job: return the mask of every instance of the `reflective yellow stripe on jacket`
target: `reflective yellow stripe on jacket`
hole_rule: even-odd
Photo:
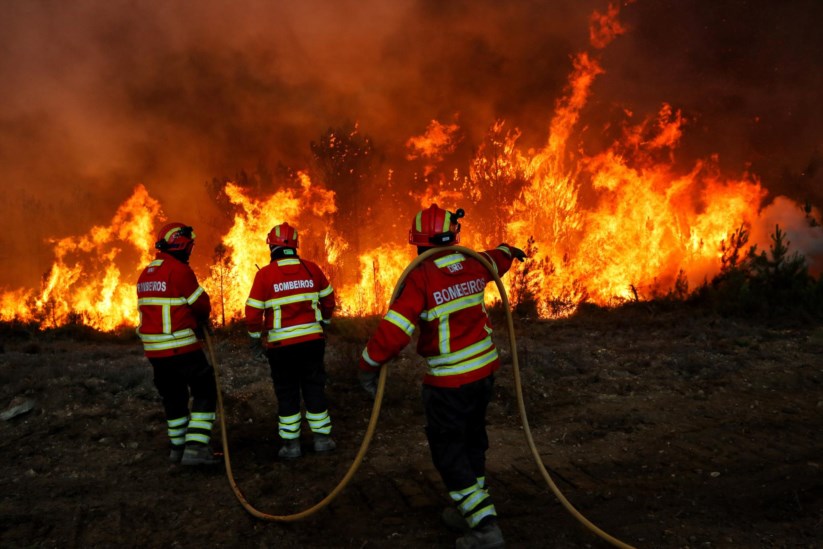
[[[323,328],[319,323],[323,321],[322,314],[318,305],[319,299],[332,293],[333,289],[330,285],[320,292],[310,292],[270,299],[264,302],[250,298],[246,300],[246,305],[263,310],[271,308],[273,312],[273,328],[268,331],[267,342],[275,342],[307,335],[323,333]],[[281,309],[283,305],[298,303],[304,301],[310,301],[317,322],[285,327],[282,326]]]
[[[297,325],[270,331],[269,330],[267,340],[270,342],[282,341],[288,339],[314,334],[323,334],[323,329],[320,324],[313,322],[312,323]]]
[[[420,316],[421,320],[430,322],[435,320],[439,321],[438,329],[439,355],[427,357],[429,375],[440,377],[467,373],[481,368],[489,364],[498,358],[498,353],[492,342],[491,333],[486,326],[486,330],[489,335],[484,339],[455,352],[451,351],[451,336],[449,322],[449,316],[455,312],[477,306],[484,308],[484,294],[480,292],[451,301],[422,312]],[[439,259],[446,265],[463,260],[463,256],[458,257],[454,254]]]
[[[172,332],[172,307],[184,306],[193,304],[204,292],[203,286],[199,286],[190,296],[170,298],[162,297],[146,297],[138,299],[138,307],[149,306],[161,306],[163,332],[159,334],[149,334],[141,332],[142,322],[137,331],[146,351],[166,350],[185,346],[198,342],[197,338],[193,330],[189,328]]]

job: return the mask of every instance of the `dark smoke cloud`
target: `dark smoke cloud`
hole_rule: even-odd
[[[43,238],[86,232],[91,224],[105,224],[137,183],[144,183],[170,217],[188,216],[192,224],[205,224],[212,207],[204,191],[204,181],[280,164],[300,169],[310,164],[310,144],[329,128],[356,121],[386,155],[387,166],[402,166],[407,139],[424,132],[432,120],[460,124],[468,152],[498,117],[523,130],[522,146],[543,145],[555,101],[561,96],[571,67],[571,56],[588,48],[588,18],[594,10],[606,11],[607,2],[600,0],[437,1],[433,0],[269,2],[109,0],[68,2],[14,0],[0,4],[0,76],[4,90],[0,111],[0,178],[7,198],[0,207],[1,246],[4,269],[0,285],[33,285],[52,258]],[[769,189],[823,207],[820,166],[823,126],[820,102],[823,43],[814,25],[823,19],[823,5],[818,1],[639,1],[623,7],[620,17],[628,31],[597,54],[606,72],[597,80],[587,114],[593,141],[625,107],[642,117],[654,113],[664,101],[684,111],[691,121],[683,145],[684,164],[716,152],[730,172],[741,173],[749,162]]]
[[[823,15],[823,3],[813,0],[794,0],[779,2],[737,0],[721,2],[677,0],[640,2],[622,11],[621,17],[629,31],[602,53],[606,73],[594,87],[597,100],[630,109],[642,115],[664,101],[681,110],[689,120],[680,156],[685,159],[704,158],[717,152],[722,167],[732,173],[741,173],[748,163],[774,194],[786,194],[799,201],[810,200],[818,206],[823,205],[823,178],[817,169],[823,149],[823,112],[819,90],[823,88],[823,33],[819,32]]]

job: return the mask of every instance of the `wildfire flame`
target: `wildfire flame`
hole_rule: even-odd
[[[49,241],[54,250],[55,261],[44,277],[41,291],[19,290],[3,293],[0,302],[0,320],[20,319],[36,321],[45,326],[58,326],[73,322],[79,322],[101,330],[109,331],[123,325],[136,325],[138,320],[136,294],[134,285],[141,268],[154,257],[153,225],[161,213],[160,203],[149,196],[144,186],[138,185],[131,196],[118,209],[109,226],[94,226],[86,235]]]
[[[443,208],[466,208],[461,245],[481,250],[505,242],[526,249],[530,257],[506,278],[507,291],[516,297],[532,296],[542,317],[566,316],[585,300],[604,305],[653,296],[684,280],[693,288],[720,271],[722,244],[740,226],[752,227],[752,244],[768,249],[768,236],[776,223],[790,230],[802,253],[820,240],[821,228],[806,224],[801,207],[785,197],[777,197],[763,210],[762,204],[768,193],[754,173],[730,177],[719,172],[717,158],[699,159],[687,173],[679,173],[674,164],[675,151],[688,123],[679,111],[664,102],[656,115],[624,128],[622,137],[603,151],[588,155],[572,145],[594,81],[604,70],[587,52],[575,56],[566,92],[556,105],[544,147],[526,153],[517,148],[520,131],[506,129],[504,120],[493,123],[464,175],[429,180],[440,160],[453,151],[460,138],[460,126],[432,121],[423,135],[407,139],[408,160],[424,160],[422,185],[412,193],[421,208],[437,202]],[[382,237],[377,245],[349,240],[345,232],[335,228],[339,198],[333,190],[313,181],[306,171],[297,173],[297,185],[259,197],[230,182],[223,189],[235,215],[201,280],[224,322],[240,318],[256,269],[270,261],[264,237],[275,224],[287,221],[300,230],[300,254],[320,264],[336,289],[341,315],[366,315],[384,312],[397,279],[416,251],[405,242],[406,225]],[[51,241],[56,258],[39,291],[17,289],[0,293],[0,320],[33,320],[45,325],[59,325],[78,320],[104,331],[137,323],[135,281],[141,268],[152,258],[154,227],[163,219],[159,203],[139,184],[106,227],[94,227],[85,235]],[[607,13],[592,16],[591,41],[599,49],[625,30],[616,20],[619,11],[611,5]],[[373,189],[373,201],[381,201],[381,189]],[[410,222],[415,212],[407,211],[400,217]],[[819,212],[808,207],[805,214],[819,218]]]
[[[300,182],[300,189],[283,189],[260,201],[247,195],[242,188],[232,183],[226,185],[224,192],[237,211],[231,228],[223,238],[208,277],[200,282],[209,294],[218,300],[216,304],[218,312],[226,320],[238,318],[242,313],[257,267],[269,264],[269,251],[265,241],[268,233],[274,225],[285,222],[301,227],[302,214],[322,218],[335,212],[334,193],[312,184],[311,179],[304,171],[297,174]],[[325,242],[327,249],[323,255],[334,259],[339,253],[339,248],[327,234]],[[300,229],[298,238],[301,243],[311,239],[311,232]]]

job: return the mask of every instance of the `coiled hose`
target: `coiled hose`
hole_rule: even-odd
[[[544,465],[534,442],[528,421],[522,391],[522,385],[518,361],[514,327],[507,295],[502,281],[493,265],[479,253],[461,246],[435,247],[417,256],[403,272],[399,278],[392,295],[392,302],[396,299],[407,275],[427,258],[443,251],[451,251],[458,252],[476,259],[493,275],[506,316],[512,360],[518,408],[526,441],[536,464],[542,476],[554,494],[569,513],[588,529],[617,548],[630,549],[634,548],[600,529],[580,513],[561,492],[549,474]],[[210,359],[213,366],[217,388],[217,400],[225,467],[229,483],[236,497],[245,510],[259,519],[276,522],[292,522],[304,519],[329,505],[346,486],[359,468],[365,455],[375,431],[384,393],[388,369],[385,365],[380,370],[377,390],[369,423],[359,449],[351,465],[341,480],[327,496],[311,507],[300,512],[286,515],[275,515],[259,511],[250,504],[235,481],[232,471],[220,382],[211,336],[206,332],[205,339]]]

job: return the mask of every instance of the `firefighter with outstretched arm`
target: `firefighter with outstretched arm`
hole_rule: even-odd
[[[478,260],[455,251],[444,250],[426,259],[410,273],[362,353],[358,370],[361,386],[374,397],[380,367],[399,353],[409,342],[416,327],[420,328],[417,350],[426,360],[428,368],[423,380],[422,397],[426,419],[425,430],[433,462],[456,506],[447,508],[442,515],[446,524],[464,533],[455,543],[458,548],[495,548],[504,546],[504,540],[497,521],[497,515],[485,480],[485,456],[488,446],[485,417],[488,404],[493,394],[494,374],[501,362],[492,337],[492,328],[484,305],[484,289],[494,278]],[[435,247],[451,246],[459,242],[461,210],[451,213],[434,204],[416,214],[409,233],[409,243],[417,246],[418,254]],[[522,260],[526,257],[523,250],[501,243],[496,249],[482,252],[500,276],[508,271],[514,258]]]
[[[278,433],[283,442],[278,454],[281,458],[294,459],[303,455],[300,441],[302,420],[301,399],[305,404],[305,416],[313,436],[313,448],[315,452],[327,452],[335,449],[336,445],[330,435],[332,427],[325,392],[326,374],[324,366],[325,342],[325,327],[330,323],[335,304],[334,290],[317,263],[298,257],[298,232],[286,222],[273,227],[266,238],[272,262],[257,271],[246,303],[245,314],[252,349],[258,351],[264,338],[267,359],[278,404]]]
[[[171,447],[169,455],[169,462],[185,465],[210,465],[222,462],[211,450],[210,442],[217,400],[215,377],[212,366],[207,360],[198,336],[205,329],[209,329],[210,300],[188,263],[196,236],[191,226],[176,222],[165,225],[160,231],[155,246],[157,250],[155,258],[143,270],[136,284],[140,322],[137,332],[143,344],[145,354],[153,368],[155,385],[162,399]]]

